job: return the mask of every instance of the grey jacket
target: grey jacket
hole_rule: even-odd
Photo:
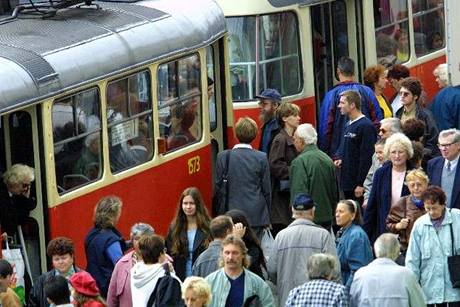
[[[290,291],[296,287],[308,281],[307,258],[313,254],[320,253],[328,253],[337,257],[337,254],[334,240],[329,232],[323,228],[306,219],[297,219],[288,226],[288,227],[277,234],[272,252],[269,258],[268,267],[269,277],[277,286],[277,292],[280,299],[280,306],[284,306]],[[340,279],[340,271],[336,272],[336,279]]]
[[[374,153],[372,157],[372,163],[365,180],[363,185],[364,189],[364,199],[366,203],[368,200],[372,186],[373,179],[375,171],[382,166],[377,158],[376,154]]]
[[[228,176],[229,194],[229,210],[238,209],[245,212],[251,227],[264,226],[270,224],[271,190],[271,186],[269,166],[266,154],[262,152],[255,150],[244,144],[238,144],[230,153]],[[225,166],[225,159],[228,149],[218,154],[216,165],[216,182],[220,182],[222,178]]]
[[[213,240],[209,245],[207,249],[198,257],[193,266],[192,272],[194,276],[205,277],[219,269],[219,261],[221,253],[222,245],[222,240]]]

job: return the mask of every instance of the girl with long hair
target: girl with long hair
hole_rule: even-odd
[[[177,276],[182,280],[192,275],[192,268],[193,264],[201,253],[206,249],[211,239],[209,227],[210,219],[209,215],[200,192],[196,187],[189,187],[183,191],[180,197],[178,206],[175,217],[169,229],[166,242],[168,253],[172,256],[174,268]]]

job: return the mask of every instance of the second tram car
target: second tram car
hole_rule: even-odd
[[[320,104],[325,93],[338,82],[335,73],[337,60],[342,56],[350,56],[357,63],[356,78],[362,81],[362,73],[367,66],[381,63],[388,66],[398,63],[406,65],[410,68],[411,74],[421,79],[425,91],[431,99],[438,90],[432,72],[438,64],[445,62],[445,33],[444,0],[375,0],[371,1],[355,0],[264,0],[256,1],[234,0],[217,0],[221,6],[227,19],[229,46],[230,78],[235,118],[249,114],[257,119],[258,106],[254,96],[267,86],[280,90],[284,100],[294,102],[300,106],[303,121],[316,124]]]

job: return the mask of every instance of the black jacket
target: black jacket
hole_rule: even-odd
[[[175,255],[172,252],[172,248],[173,244],[172,239],[172,225],[169,229],[168,234],[166,240],[166,245],[168,253],[172,256],[174,261],[173,264],[176,275],[183,281],[185,280],[186,268],[186,264],[188,256],[188,253]],[[207,249],[208,242],[210,241],[210,236],[199,229],[197,229],[193,244],[192,267],[199,255]],[[187,237],[186,231],[181,233],[181,237]]]
[[[36,207],[36,201],[33,197],[28,198],[22,195],[14,195],[10,196],[8,192],[7,188],[5,184],[1,184],[0,189],[0,223],[1,231],[6,232],[10,235],[13,235],[17,231],[17,226],[25,223],[29,215],[30,211]]]

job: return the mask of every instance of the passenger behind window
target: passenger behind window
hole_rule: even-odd
[[[394,39],[388,35],[383,33],[379,33],[376,38],[376,48],[378,63],[388,68],[397,63],[397,59],[398,43]]]
[[[197,97],[193,97],[188,101],[175,107],[173,111],[173,118],[175,125],[173,123],[173,132],[168,138],[168,148],[169,150],[183,146],[187,144],[195,142],[197,140],[196,136],[192,133],[191,129],[195,122],[196,116],[196,111],[198,106]]]
[[[130,154],[135,162],[135,164],[140,164],[145,162],[150,159],[152,154],[152,149],[151,140],[148,136],[148,128],[147,123],[143,121],[139,121],[138,136],[134,138],[130,141],[131,145],[129,149],[130,150]]]
[[[100,149],[100,140],[99,133],[95,133],[87,136],[84,142],[85,147],[82,149],[80,157],[74,167],[73,172],[76,174],[81,174],[85,176],[90,180],[95,179],[99,177]]]
[[[427,45],[430,50],[436,50],[440,49],[444,47],[444,41],[442,36],[441,33],[437,32],[432,32],[427,38]]]
[[[395,35],[395,39],[396,39],[398,43],[397,56],[398,63],[402,63],[408,61],[410,56],[409,41],[409,37],[407,31],[403,29],[402,29],[397,33]]]

